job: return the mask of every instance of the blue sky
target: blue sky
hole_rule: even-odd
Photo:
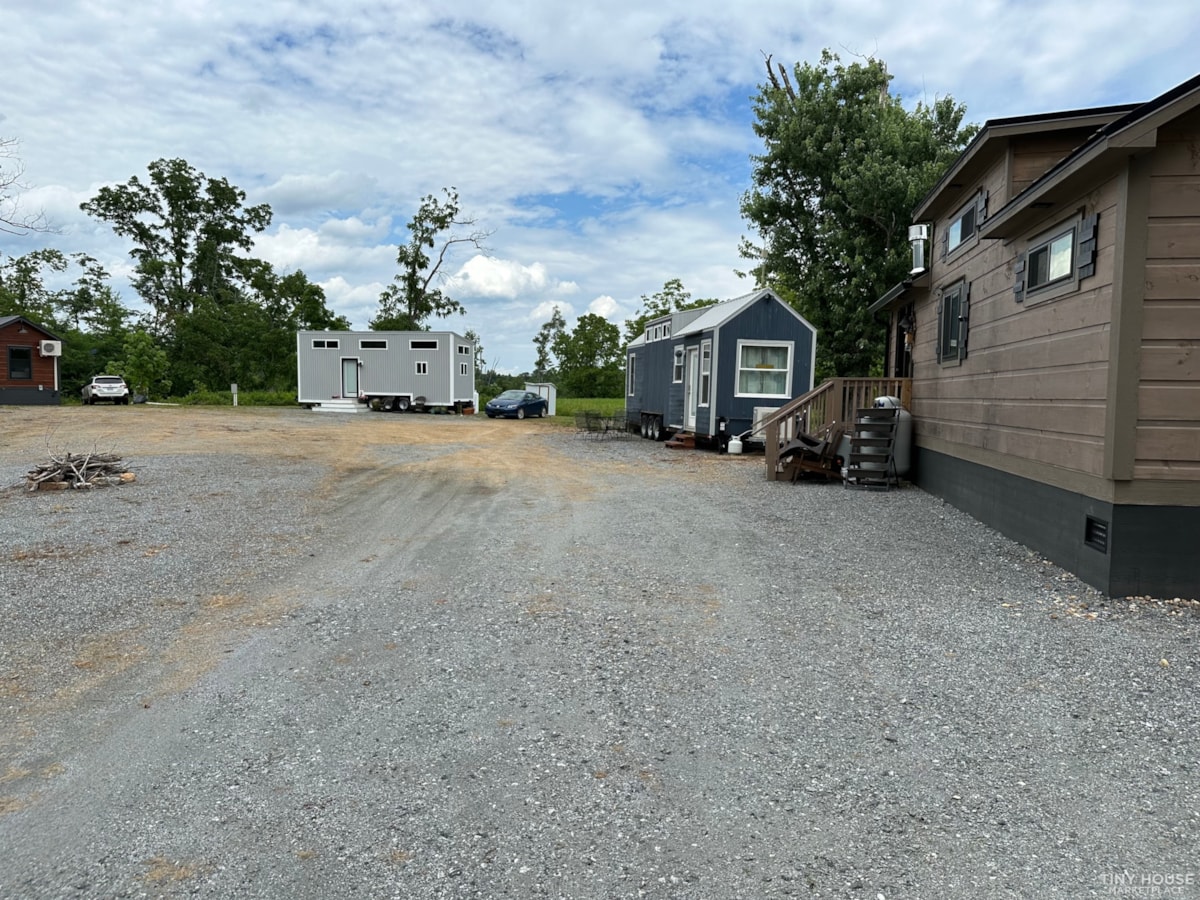
[[[968,121],[1150,99],[1200,71],[1200,13],[1191,0],[1032,3],[991,0],[970,4],[933,0],[907,7],[875,0],[753,3],[613,0],[597,7],[540,0],[519,2],[260,0],[161,0],[152,6],[101,2],[8,0],[0,47],[7,77],[0,84],[0,137],[19,141],[24,207],[44,210],[58,227],[57,235],[0,236],[0,253],[15,256],[41,246],[89,252],[122,282],[129,270],[128,245],[77,209],[103,185],[125,182],[155,159],[181,157],[211,177],[225,177],[276,214],[254,250],[282,271],[301,269],[324,288],[330,306],[364,329],[395,269],[395,251],[422,196],[455,186],[465,211],[490,233],[486,254],[462,253],[452,259],[445,289],[468,313],[439,325],[480,333],[488,360],[507,372],[532,368],[534,334],[557,304],[569,321],[592,311],[620,324],[669,279],[679,277],[695,297],[729,298],[753,287],[737,276],[739,239],[751,235],[738,212],[757,146],[749,100],[764,77],[764,53],[785,64],[816,60],[826,46],[848,61],[869,54],[885,60],[906,103],[948,95],[966,104]]]

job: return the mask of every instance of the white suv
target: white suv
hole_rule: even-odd
[[[115,404],[130,404],[130,395],[128,387],[121,376],[98,375],[82,388],[82,399],[84,404],[92,405],[99,401],[110,401]]]

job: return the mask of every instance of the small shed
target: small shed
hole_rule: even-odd
[[[548,405],[547,415],[556,416],[556,400],[557,392],[556,385],[552,383],[542,383],[530,382],[525,384],[524,390],[535,393],[542,397],[546,398]]]
[[[0,405],[58,405],[61,401],[58,364],[62,351],[62,342],[58,337],[43,327],[20,315],[0,316]]]
[[[628,344],[626,378],[626,424],[657,440],[682,431],[704,439],[748,433],[761,419],[791,399],[812,389],[815,365],[816,329],[768,288],[708,307],[677,312],[647,322],[644,333]]]

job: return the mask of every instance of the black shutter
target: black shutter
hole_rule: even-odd
[[[943,307],[945,302],[944,297],[939,296],[937,308],[937,330],[935,342],[935,353],[937,362],[941,364],[942,358],[942,351],[946,326],[942,316],[943,312]]]
[[[1095,264],[1098,226],[1098,213],[1087,217],[1080,223],[1078,238],[1078,279],[1090,277],[1095,274]]]
[[[976,228],[978,229],[987,218],[988,191],[981,191],[977,197],[976,206]]]
[[[958,358],[960,362],[967,357],[967,341],[969,321],[969,308],[970,282],[964,282],[961,289],[959,308],[958,333]]]
[[[940,251],[940,259],[944,261],[948,254],[948,248],[949,228],[945,228],[942,232],[939,239]]]
[[[1015,278],[1013,290],[1015,300],[1019,303],[1023,303],[1025,288],[1025,274],[1027,254],[1023,253],[1018,256],[1014,266],[1014,272]]]

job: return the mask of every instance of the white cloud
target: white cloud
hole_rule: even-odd
[[[530,295],[539,296],[549,293],[560,294],[572,294],[578,289],[573,282],[559,282],[550,277],[544,264],[536,262],[529,265],[482,255],[476,255],[466,262],[446,283],[446,289],[452,296],[505,298],[512,299]]]
[[[615,299],[610,296],[605,295],[594,299],[588,306],[587,312],[593,314],[598,315],[606,319],[612,319],[618,315],[624,316],[620,306]]]

